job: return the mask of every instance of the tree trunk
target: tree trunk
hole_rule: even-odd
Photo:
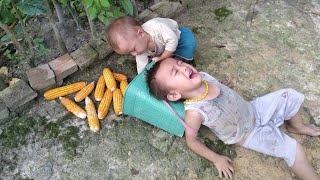
[[[55,8],[56,12],[59,22],[60,23],[64,26],[66,23],[64,17],[63,11],[61,6],[60,5],[56,0],[52,0],[53,3]]]
[[[62,54],[63,54],[67,53],[67,49],[63,40],[60,34],[58,29],[55,25],[53,18],[51,9],[50,8],[48,0],[44,0],[44,2],[47,8],[47,13],[46,13],[49,20],[50,24],[54,31],[55,37],[58,42],[58,44]]]
[[[31,56],[28,63],[29,63],[30,66],[33,67],[35,66],[34,61],[35,54],[34,51],[33,46],[30,35],[29,34],[26,30],[26,28],[21,16],[17,8],[16,9],[16,5],[14,1],[15,0],[11,0],[11,3],[15,12],[15,15],[18,19],[20,24],[21,24],[23,32],[29,47],[29,49]]]
[[[76,11],[72,8],[70,4],[70,0],[69,0],[66,2],[67,10],[69,11],[73,18],[77,26],[77,28],[81,30],[82,32],[84,29],[82,25],[79,21],[77,17]]]
[[[85,4],[86,3],[82,2],[86,15],[89,23],[89,25],[91,32],[91,37],[92,39],[96,39],[97,35],[96,34],[96,29],[94,23],[94,21],[92,20],[90,20],[89,14],[87,8],[86,9]]]
[[[10,30],[8,26],[9,25],[4,24],[0,22],[0,26],[6,33],[6,34],[10,36],[10,38],[17,49],[19,51],[22,53],[25,53],[25,51],[23,47],[19,42],[16,37]]]

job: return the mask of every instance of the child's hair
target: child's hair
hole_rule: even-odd
[[[125,39],[129,40],[131,34],[130,31],[137,27],[141,27],[140,26],[139,22],[132,17],[128,16],[123,16],[114,20],[110,23],[106,29],[106,38],[110,46],[114,49],[118,49],[118,45],[117,40],[119,35],[120,35]]]
[[[155,78],[155,74],[156,74],[160,66],[160,64],[164,61],[157,61],[152,67],[146,71],[145,75],[146,81],[148,85],[150,94],[157,98],[157,99],[162,100],[167,100],[167,93],[168,95],[170,90],[165,86],[165,85]]]

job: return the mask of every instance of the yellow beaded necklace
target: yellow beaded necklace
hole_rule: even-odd
[[[202,100],[207,96],[209,88],[208,83],[204,80],[201,81],[205,84],[206,88],[206,90],[204,94],[199,98],[195,99],[188,99],[184,101],[184,103],[191,102],[197,102]]]

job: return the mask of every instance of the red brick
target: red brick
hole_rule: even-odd
[[[35,68],[29,69],[26,73],[31,87],[35,90],[41,90],[46,89],[52,87],[56,84],[55,77],[55,76],[53,72],[50,68],[48,64],[44,64]]]
[[[70,55],[68,53],[62,56],[61,56],[50,62],[49,63],[50,68],[52,69],[56,77],[56,82],[61,82],[63,79],[72,74],[78,70],[78,66],[77,65]]]

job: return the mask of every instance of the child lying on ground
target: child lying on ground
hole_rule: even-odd
[[[289,167],[302,179],[311,180],[320,180],[318,176],[308,160],[301,144],[281,131],[280,132],[279,126],[286,122],[288,132],[316,136],[320,136],[320,128],[313,125],[305,125],[302,120],[299,110],[304,100],[304,95],[292,89],[282,89],[258,98],[252,101],[248,102],[235,92],[226,86],[218,82],[215,78],[204,72],[199,72],[192,66],[183,62],[169,58],[155,64],[146,74],[147,81],[152,95],[161,100],[177,101],[181,99],[185,100],[185,122],[188,127],[185,134],[187,144],[191,150],[212,162],[218,170],[220,177],[233,178],[233,169],[230,158],[217,154],[208,148],[197,139],[197,132],[202,124],[210,128],[213,133],[226,144],[234,144],[266,154],[284,159]]]
[[[129,16],[123,16],[111,22],[106,29],[106,36],[109,44],[113,49],[113,50],[119,54],[126,55],[128,54],[136,57],[137,68],[137,72],[140,73],[148,63],[150,56],[155,61],[160,61],[170,57],[175,56],[185,60],[193,61],[193,54],[196,46],[196,42],[191,30],[181,26],[179,27],[177,22],[171,19],[165,18],[154,18],[141,25],[133,18]]]

